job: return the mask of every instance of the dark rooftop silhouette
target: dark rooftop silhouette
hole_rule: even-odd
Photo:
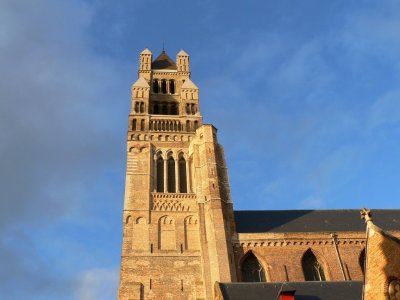
[[[161,54],[152,62],[151,68],[154,70],[166,69],[171,70],[177,70],[177,68],[175,62],[168,56],[164,50],[163,50]]]
[[[237,233],[273,232],[284,233],[287,232],[332,232],[355,231],[366,231],[365,221],[360,218],[360,210],[352,209],[343,210],[284,210],[252,211],[234,211]],[[377,209],[371,211],[373,219],[375,224],[385,230],[400,230],[400,209]]]

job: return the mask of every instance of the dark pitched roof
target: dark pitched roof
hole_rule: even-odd
[[[157,70],[163,69],[167,69],[176,70],[177,68],[175,62],[167,55],[165,51],[161,51],[163,52],[152,62],[151,68]]]
[[[236,226],[236,231],[239,233],[273,232],[279,233],[290,232],[332,232],[355,231],[366,231],[365,221],[360,218],[359,210],[351,209],[345,210],[294,210],[248,211],[234,211]],[[370,210],[375,224],[385,230],[400,230],[400,210],[396,209],[386,210]]]
[[[219,287],[225,300],[276,300],[280,290],[284,291],[295,290],[295,300],[336,300],[340,299],[353,300],[362,300],[362,282],[354,281],[348,281],[334,282],[330,282],[296,282],[284,283],[282,288],[282,283],[219,283]]]

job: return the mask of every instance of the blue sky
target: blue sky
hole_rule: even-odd
[[[235,209],[303,209],[322,208],[399,207],[400,191],[400,3],[396,1],[252,1],[111,1],[3,0],[0,4],[0,177],[0,296],[8,300],[65,299],[87,300],[116,299],[122,233],[121,224],[124,184],[127,119],[130,108],[130,87],[137,77],[138,53],[147,46],[158,56],[165,39],[167,52],[173,58],[182,47],[191,55],[192,79],[200,88],[201,109],[205,122],[214,124],[219,129],[219,140],[225,148]]]

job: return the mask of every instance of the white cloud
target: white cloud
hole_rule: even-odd
[[[117,298],[117,293],[119,281],[119,269],[91,269],[83,273],[81,277],[79,286],[78,291],[76,296],[76,300],[108,300]]]

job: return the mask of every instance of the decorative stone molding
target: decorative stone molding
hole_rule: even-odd
[[[152,210],[161,211],[187,211],[191,210],[189,205],[185,205],[182,201],[175,199],[154,199],[153,202]]]
[[[261,240],[251,241],[243,241],[233,240],[232,243],[233,247],[240,248],[247,247],[245,248],[266,247],[275,247],[298,246],[314,246],[333,245],[333,242],[330,240],[267,240],[259,241]],[[350,245],[354,244],[365,245],[366,241],[365,239],[359,239],[357,240],[352,240],[338,241],[338,244],[346,245],[346,244]]]
[[[189,199],[196,200],[196,194],[184,193],[152,193],[153,198],[154,200],[159,199]]]
[[[190,200],[196,201],[196,194],[178,193],[152,193],[153,201],[152,210],[161,211],[190,211]]]

